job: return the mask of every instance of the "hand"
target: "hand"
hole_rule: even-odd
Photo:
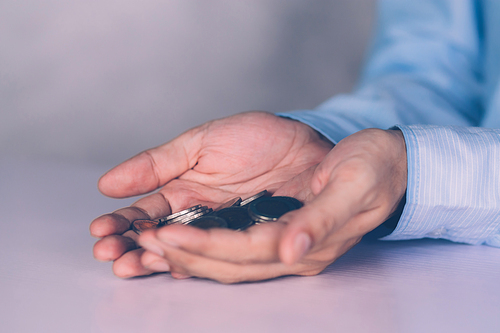
[[[144,267],[139,260],[144,250],[138,247],[136,241],[138,236],[130,230],[130,223],[137,219],[155,219],[199,203],[213,206],[237,196],[244,198],[266,189],[272,192],[278,189],[290,179],[321,161],[333,145],[321,138],[319,134],[306,125],[299,122],[262,112],[249,112],[204,124],[185,133],[168,143],[140,154],[112,169],[101,178],[98,185],[103,194],[113,197],[125,197],[139,195],[161,188],[158,192],[150,195],[138,201],[131,206],[95,219],[90,226],[90,231],[93,236],[103,238],[94,245],[94,257],[102,261],[114,261],[113,270],[117,276],[126,277],[151,274],[155,271],[165,271],[166,262],[161,270],[157,264],[155,269]],[[149,252],[145,257],[160,260]]]
[[[325,158],[319,165],[310,168],[280,187],[276,194],[301,193],[306,202],[303,208],[286,214],[277,222],[254,226],[243,232],[221,229],[201,230],[188,226],[174,225],[142,233],[138,242],[147,250],[141,261],[147,268],[162,270],[168,268],[175,277],[195,276],[209,278],[225,283],[261,280],[284,275],[312,275],[320,272],[361,240],[362,236],[384,222],[396,209],[405,192],[407,172],[405,143],[400,131],[388,131],[369,129],[356,133],[341,141]]]

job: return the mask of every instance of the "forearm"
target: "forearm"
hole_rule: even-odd
[[[483,113],[481,102],[481,63],[480,44],[476,14],[473,2],[467,1],[436,0],[419,2],[400,0],[396,1],[379,1],[379,22],[371,50],[358,88],[352,94],[333,97],[314,110],[302,110],[279,114],[306,123],[334,142],[365,128],[375,128],[386,129],[398,124],[422,124],[472,126],[478,125]]]

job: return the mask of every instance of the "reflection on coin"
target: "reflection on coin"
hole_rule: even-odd
[[[268,194],[270,193],[266,190],[264,190],[244,200],[240,203],[240,206],[244,206],[247,205],[252,202],[262,197],[270,195]]]
[[[209,210],[202,212],[197,213],[192,215],[186,216],[176,222],[176,223],[181,224],[188,224],[194,220],[198,218],[202,217],[212,212],[212,209],[209,209]]]
[[[219,211],[223,209],[235,206],[240,206],[242,200],[240,197],[236,197],[224,203],[215,209],[214,211]]]
[[[265,198],[261,198],[260,200],[252,202],[249,206],[249,214],[252,219],[256,222],[269,222],[278,220],[281,216],[290,211],[297,209],[293,202],[282,197],[267,197]]]
[[[206,214],[212,211],[212,209],[210,209],[206,206],[201,206],[201,207],[197,209],[176,217],[172,219],[168,218],[169,219],[165,220],[165,224],[169,224],[182,223],[186,220],[192,218],[192,216],[198,215],[200,213]]]
[[[247,228],[253,224],[253,222],[248,213],[248,209],[245,207],[230,207],[216,212],[215,215],[223,219],[227,222],[227,227],[234,230],[243,230]]]
[[[156,229],[159,223],[155,221],[149,220],[135,220],[132,224],[132,230],[138,234],[140,234],[144,231],[150,229]]]
[[[201,208],[203,206],[200,204],[193,206],[183,210],[170,215],[164,217],[159,219],[158,220],[159,223],[164,223],[168,220],[173,219],[177,217],[188,213],[194,210]]]
[[[223,219],[219,217],[211,215],[212,216],[204,216],[194,220],[189,223],[188,225],[196,227],[201,229],[222,228],[227,228],[227,222]]]

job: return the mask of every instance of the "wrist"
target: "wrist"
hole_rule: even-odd
[[[393,183],[396,193],[397,199],[393,210],[386,220],[383,224],[386,227],[392,232],[396,227],[402,214],[406,201],[407,175],[408,174],[407,167],[406,145],[404,136],[401,130],[396,128],[385,131],[392,136],[394,140],[392,141],[394,150],[394,164],[395,170]]]

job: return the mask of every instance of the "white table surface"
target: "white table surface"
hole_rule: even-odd
[[[319,275],[312,277],[288,277],[257,283],[226,285],[202,279],[174,280],[167,274],[123,280],[112,275],[111,264],[96,262],[92,256],[93,239],[88,232],[89,222],[96,216],[129,204],[131,200],[113,200],[101,196],[96,189],[96,180],[105,169],[45,161],[4,159],[0,161],[0,210],[2,214],[0,264],[0,332],[320,332],[500,332],[500,249],[483,246],[471,246],[436,240],[420,240],[400,242],[382,242],[372,238],[366,239]]]

